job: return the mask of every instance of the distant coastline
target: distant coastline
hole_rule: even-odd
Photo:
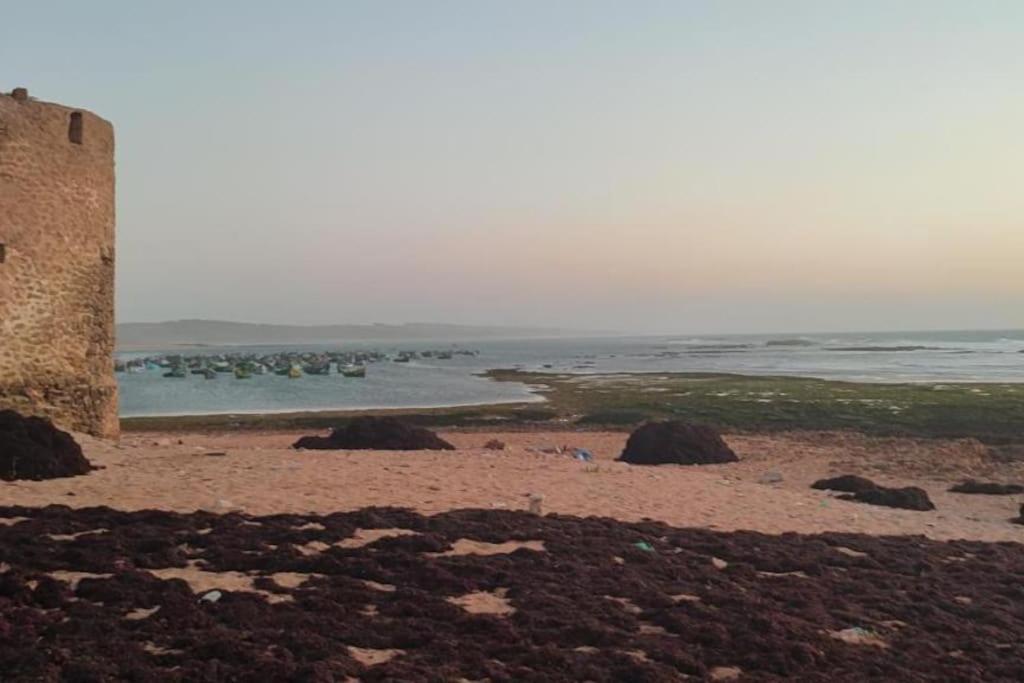
[[[493,339],[558,338],[592,336],[610,336],[617,333],[608,331],[578,330],[544,327],[486,326],[433,323],[306,325],[266,324],[210,320],[189,319],[151,323],[128,322],[117,324],[117,351],[124,352],[239,346],[266,346],[320,344],[334,344],[346,342],[467,341]]]
[[[591,330],[536,326],[496,326],[437,323],[300,325],[255,323],[196,319],[170,321],[117,323],[116,351],[122,353],[238,347],[263,347],[353,343],[464,342],[495,340],[594,339],[604,338],[663,339],[668,343],[690,346],[689,351],[716,350],[692,345],[715,340],[759,340],[770,348],[807,348],[823,344],[824,339],[865,337],[898,339],[946,337],[968,341],[977,338],[993,338],[1001,335],[1024,339],[1024,328],[1005,328],[958,330],[822,331],[695,333],[688,335],[656,333],[632,333],[619,330]],[[933,346],[898,345],[852,346],[828,349],[834,351],[889,352],[896,351],[941,350]],[[717,350],[738,350],[752,345],[730,344],[727,349],[718,344]]]

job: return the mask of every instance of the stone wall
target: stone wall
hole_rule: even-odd
[[[114,138],[111,124],[88,112],[30,99],[22,89],[8,95],[0,94],[0,372],[0,407],[49,417],[64,428],[112,438],[118,434],[117,387],[113,372],[114,314]]]

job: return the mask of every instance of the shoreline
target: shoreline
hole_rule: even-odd
[[[360,406],[300,409],[236,410],[199,413],[165,413],[126,415],[121,415],[120,420],[126,420],[219,417],[241,416],[246,417],[293,415],[314,415],[328,413],[334,414],[388,411],[407,411],[436,410],[495,406],[500,407],[512,405],[545,403],[546,399],[542,396],[536,395],[533,399],[527,398],[512,400],[455,402],[433,405],[383,406]]]
[[[143,417],[126,417],[121,419],[122,432],[166,431],[171,432],[209,432],[229,430],[260,431],[277,431],[285,429],[327,429],[360,415],[395,416],[416,424],[465,428],[493,426],[500,425],[504,428],[527,423],[547,424],[557,417],[553,411],[539,409],[547,403],[539,401],[478,404],[417,409],[395,408],[291,411],[272,413],[230,413]]]

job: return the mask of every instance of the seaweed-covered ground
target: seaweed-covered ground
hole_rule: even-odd
[[[722,431],[760,433],[799,430],[846,430],[872,435],[936,438],[974,438],[991,445],[1024,445],[1021,423],[1024,415],[1024,385],[1009,383],[923,383],[903,384],[859,383],[808,378],[701,373],[638,373],[584,374],[491,370],[484,375],[494,381],[517,382],[533,386],[546,402],[428,409],[379,410],[373,414],[400,416],[404,421],[435,428],[451,427],[488,430],[518,428],[569,429],[592,428],[629,429],[645,420],[676,418],[712,426]],[[337,427],[367,411],[325,411],[254,415],[210,415],[126,418],[121,421],[124,431],[195,432],[225,430],[306,430]]]
[[[918,537],[877,537],[851,534],[781,535],[672,528],[668,525],[502,511],[458,510],[427,517],[403,509],[377,508],[325,515],[229,515],[51,507],[0,507],[0,671],[5,681],[384,681],[646,681],[705,680],[900,681],[1016,681],[1024,679],[1024,546],[1015,543],[937,542]]]
[[[648,418],[679,418],[716,427],[721,430],[768,432],[788,430],[851,430],[873,435],[951,438],[972,437],[991,444],[1024,444],[1020,425],[1024,410],[1024,385],[1009,383],[861,383],[797,377],[750,376],[706,373],[654,373],[584,374],[534,373],[511,370],[493,370],[486,375],[498,381],[516,381],[536,386],[561,415],[573,415],[577,425],[631,425]]]

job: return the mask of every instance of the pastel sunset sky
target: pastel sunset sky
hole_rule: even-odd
[[[205,318],[284,323],[431,322],[530,325],[672,333],[1024,327],[1024,3],[1015,0],[844,2],[826,0],[726,1],[483,0],[64,2],[42,0],[5,7],[0,52],[4,91],[23,84],[37,97],[88,108],[115,123],[118,137],[118,317],[123,321]]]

